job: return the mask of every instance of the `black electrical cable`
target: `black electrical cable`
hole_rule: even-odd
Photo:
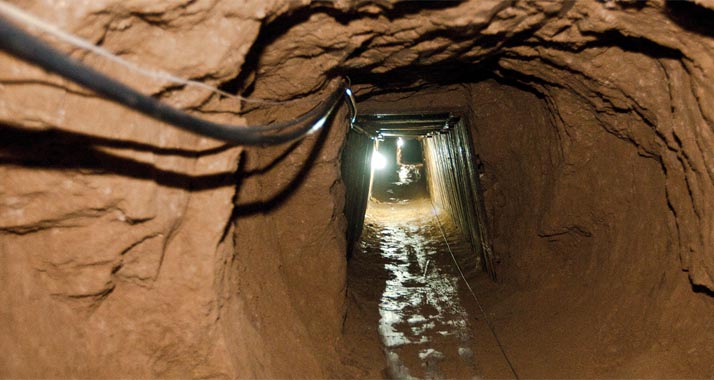
[[[110,100],[123,105],[155,119],[194,133],[241,145],[275,145],[296,140],[316,131],[322,127],[336,107],[345,92],[346,85],[343,80],[324,102],[303,115],[293,120],[261,126],[239,126],[216,123],[195,117],[143,94],[73,59],[0,17],[0,49],[8,53],[79,84]],[[287,132],[282,131],[292,127],[296,127]]]

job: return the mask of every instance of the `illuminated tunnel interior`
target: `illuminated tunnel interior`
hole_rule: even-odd
[[[489,272],[495,281],[493,259],[484,224],[482,195],[478,183],[478,170],[468,127],[461,118],[449,113],[423,113],[362,115],[356,121],[344,153],[346,159],[361,154],[368,156],[369,165],[352,180],[349,175],[355,172],[346,171],[345,182],[356,185],[347,189],[356,206],[346,209],[351,240],[347,246],[357,247],[359,257],[351,257],[363,267],[371,267],[372,276],[358,275],[353,271],[353,281],[360,282],[367,277],[378,283],[380,278],[386,278],[379,303],[379,334],[386,353],[387,373],[391,378],[467,378],[479,375],[517,377],[506,356],[485,369],[475,361],[474,350],[482,357],[484,344],[474,342],[476,319],[468,316],[479,311],[478,299],[470,284],[483,272]],[[343,170],[354,163],[348,159],[343,161]],[[374,276],[378,268],[384,268],[384,273]]]
[[[492,378],[714,378],[714,5],[711,0],[445,1],[359,0],[267,1],[263,0],[81,1],[0,0],[0,378],[240,379],[335,378],[401,379]]]
[[[350,225],[348,247],[352,247],[361,233],[364,217],[370,203],[398,203],[426,197],[436,210],[443,210],[463,232],[464,236],[477,250],[480,265],[495,278],[490,247],[486,240],[483,203],[478,180],[478,158],[473,152],[473,146],[468,128],[461,119],[450,113],[422,113],[418,114],[383,114],[363,116],[358,118],[344,153],[343,169],[348,187],[348,197],[354,200],[346,211]],[[349,159],[361,154],[368,159],[360,158],[369,170],[357,174],[357,179],[350,178],[353,172],[347,169],[355,164]]]
[[[357,87],[360,115],[346,137],[341,166],[346,192],[349,302],[346,329],[368,322],[380,326],[377,334],[360,336],[360,344],[382,347],[388,378],[558,377],[573,373],[588,377],[670,373],[653,359],[664,360],[674,373],[687,366],[675,352],[641,354],[640,361],[621,361],[618,357],[630,357],[644,345],[655,344],[675,332],[660,323],[675,310],[657,310],[636,289],[656,278],[665,279],[666,256],[637,256],[633,252],[657,251],[657,216],[646,225],[640,222],[641,213],[667,212],[665,207],[658,210],[645,193],[659,171],[634,151],[630,151],[606,134],[579,147],[587,158],[567,164],[566,150],[575,137],[561,134],[548,97],[504,78],[479,77],[468,82],[441,84],[424,88],[386,90],[368,83]],[[637,193],[621,194],[622,181],[631,181]],[[649,229],[652,239],[642,240],[641,229]]]

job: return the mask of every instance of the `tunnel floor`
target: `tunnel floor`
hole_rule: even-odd
[[[473,252],[443,211],[437,216],[429,198],[383,202],[370,202],[359,247],[350,264],[350,286],[352,314],[347,324],[355,325],[354,307],[358,307],[364,315],[361,323],[364,332],[378,330],[377,338],[382,352],[383,376],[391,378],[422,378],[426,379],[490,377],[508,377],[512,376],[481,316],[479,309],[454,263],[438,223],[442,224],[449,246],[464,267]],[[481,271],[465,268],[466,277],[482,276]],[[373,355],[372,360],[381,360]]]

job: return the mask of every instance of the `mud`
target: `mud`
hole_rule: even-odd
[[[366,227],[359,247],[365,255],[379,254],[386,261],[385,268],[388,278],[379,306],[380,320],[379,331],[385,349],[390,376],[397,378],[407,378],[412,375],[421,378],[470,378],[476,374],[470,330],[469,316],[459,300],[458,292],[460,277],[446,258],[446,246],[435,224],[436,220],[429,199],[390,205],[372,203],[367,211]]]
[[[449,215],[436,207],[426,192],[414,197],[392,197],[387,201],[379,201],[376,197],[368,204],[364,229],[355,254],[351,259],[348,286],[352,289],[354,302],[370,298],[380,300],[360,312],[370,316],[361,323],[377,323],[381,351],[384,353],[382,374],[389,378],[406,379],[478,378],[485,375],[504,377],[511,376],[504,358],[495,356],[500,352],[466,281],[484,275],[479,268],[467,264],[474,259],[475,252],[453,223]],[[375,187],[390,195],[389,190],[405,185],[404,181],[391,182],[389,176],[382,174],[375,182]],[[407,181],[410,185],[423,187],[425,180],[414,183]],[[463,269],[454,262],[464,264]]]

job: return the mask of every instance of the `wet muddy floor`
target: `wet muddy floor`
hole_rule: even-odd
[[[383,368],[381,377],[404,379],[413,378],[432,379],[451,378],[508,377],[512,376],[499,354],[498,349],[484,322],[477,305],[458,270],[450,253],[450,247],[468,282],[482,275],[472,251],[445,214],[435,209],[428,198],[384,203],[370,202],[359,248],[352,259],[350,268],[351,308],[359,307],[366,318],[362,323],[368,344],[370,330],[376,328],[376,336],[382,351]],[[373,356],[370,360],[380,360]]]

